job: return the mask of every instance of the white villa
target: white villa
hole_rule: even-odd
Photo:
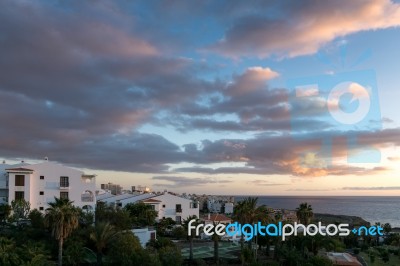
[[[43,211],[49,206],[48,203],[54,201],[54,197],[61,198],[67,198],[72,201],[75,206],[90,210],[94,210],[96,203],[95,191],[96,189],[96,180],[95,175],[87,175],[76,169],[52,162],[50,162],[46,159],[43,163],[33,164],[22,163],[14,165],[8,165],[3,163],[0,168],[0,202],[11,204],[14,199],[24,199],[30,202],[32,209],[37,209]]]
[[[124,194],[115,196],[110,194],[106,195],[99,195],[97,199],[102,202],[113,205],[119,207],[123,207],[129,203],[133,203],[142,202],[149,205],[153,206],[154,210],[158,212],[157,222],[158,221],[164,218],[171,218],[175,221],[179,223],[191,216],[196,215],[194,216],[199,217],[199,205],[197,201],[195,201],[171,194],[171,193],[166,192],[160,195],[156,195],[151,193],[135,194]]]

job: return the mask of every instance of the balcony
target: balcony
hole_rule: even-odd
[[[176,213],[179,214],[177,213],[182,213],[182,209],[180,208],[176,208]]]

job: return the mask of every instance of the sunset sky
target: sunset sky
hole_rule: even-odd
[[[400,2],[384,0],[354,1],[250,1],[192,1],[21,1],[0,1],[0,158],[8,163],[21,161],[37,162],[48,156],[50,161],[60,162],[98,175],[97,183],[114,182],[128,188],[132,185],[147,185],[157,192],[166,189],[176,192],[216,194],[265,195],[400,195]],[[349,107],[345,112],[352,113],[362,102],[341,97],[336,104],[326,98],[332,88],[321,88],[320,95],[298,99],[293,82],[299,80],[311,83],[318,77],[321,81],[342,76],[350,73],[345,81],[361,83],[376,79],[376,88],[365,88],[373,104],[361,122],[348,125],[333,120],[328,110]],[[360,147],[374,148],[380,159],[366,152],[361,163],[348,162],[349,138],[355,136]],[[360,100],[364,95],[354,86],[354,95]]]

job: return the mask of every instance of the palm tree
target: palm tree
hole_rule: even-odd
[[[190,265],[192,264],[193,260],[193,240],[195,232],[195,229],[192,229],[189,236],[189,234],[188,234],[189,244],[189,251],[190,249],[189,257]],[[188,233],[188,228],[189,222],[194,219],[196,220],[193,224],[193,226],[197,226],[198,224],[198,219],[196,215],[192,215],[187,218],[187,219],[183,221],[184,229],[185,227],[185,232]]]
[[[233,216],[239,223],[244,224],[248,223],[249,224],[253,224],[259,221],[265,223],[270,220],[268,208],[264,205],[258,207],[258,197],[253,198],[249,197],[239,202],[235,207]],[[254,238],[248,242],[249,248],[251,250],[253,241],[257,242],[257,233]],[[244,237],[241,233],[241,249],[243,252],[244,243]],[[254,253],[254,257],[258,256],[257,255],[257,249]]]
[[[216,227],[218,223],[214,222],[213,221],[213,226],[214,234],[212,235],[212,239],[214,243],[214,260],[216,265],[219,265],[219,243],[220,237],[216,232]]]
[[[106,222],[97,222],[93,230],[90,234],[90,238],[95,244],[97,251],[97,265],[101,265],[102,261],[103,251],[111,239],[115,236],[116,232],[114,226]]]
[[[63,245],[64,241],[78,226],[79,210],[71,204],[74,203],[65,198],[55,198],[55,202],[49,203],[50,207],[46,209],[45,220],[45,225],[51,228],[51,232],[53,237],[58,241],[58,265],[61,266],[62,264],[62,259]]]
[[[307,226],[310,223],[313,216],[313,211],[311,205],[310,205],[306,202],[303,203],[302,202],[296,210],[296,214],[297,218],[300,222],[301,223]]]

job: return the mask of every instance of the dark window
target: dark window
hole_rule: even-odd
[[[15,186],[24,186],[25,176],[23,175],[15,175]]]
[[[39,207],[39,211],[40,209],[41,211],[45,209],[43,207]]]
[[[44,176],[40,176],[40,179],[43,180],[44,178]]]
[[[176,221],[179,225],[181,222],[181,216],[176,216]]]
[[[15,200],[25,199],[24,198],[24,192],[20,191],[16,191],[15,194]]]
[[[165,204],[161,206],[164,208],[167,206]]]
[[[181,204],[176,204],[176,212],[182,212]]]
[[[69,199],[69,197],[68,192],[60,192],[60,199]]]
[[[44,191],[40,191],[40,195],[44,195]]]
[[[60,187],[69,187],[69,177],[65,176],[61,176],[60,179]]]
[[[155,240],[156,238],[156,233],[155,232],[151,232],[151,234],[150,239]]]

